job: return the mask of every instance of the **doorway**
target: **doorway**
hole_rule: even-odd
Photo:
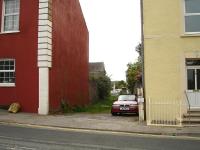
[[[200,59],[186,59],[187,76],[187,92],[188,98],[190,105],[191,109],[198,108],[200,108]]]

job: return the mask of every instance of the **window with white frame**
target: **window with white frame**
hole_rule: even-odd
[[[185,2],[185,32],[188,33],[200,33],[200,0],[184,0]]]
[[[18,31],[19,29],[19,13],[20,5],[19,7],[20,0],[4,0],[3,3],[3,15],[2,19],[3,17],[2,24],[2,32],[7,32]]]
[[[10,86],[15,85],[15,60],[13,59],[0,59],[0,86],[5,86],[3,85],[7,86],[12,85]]]

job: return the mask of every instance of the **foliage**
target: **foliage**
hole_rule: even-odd
[[[141,63],[139,62],[135,62],[137,63],[130,63],[126,66],[128,66],[128,68],[126,72],[127,86],[127,87],[131,93],[134,93],[134,89],[137,82],[141,82]]]
[[[102,100],[109,96],[110,95],[111,87],[111,81],[109,77],[105,75],[106,76],[92,77],[91,80],[92,80],[96,83],[97,87],[97,90],[99,91],[97,91],[99,99],[103,99]]]
[[[122,81],[113,81],[112,85],[113,84],[115,84],[115,88],[117,89],[121,89],[125,87],[127,87],[127,85],[125,81],[121,80]]]
[[[67,102],[63,99],[62,99],[60,103],[61,110],[64,114],[65,113],[71,112],[71,109]]]
[[[142,44],[138,44],[138,46],[136,46],[135,51],[136,49],[136,53],[137,51],[139,55],[138,57],[138,61],[137,62],[141,63],[141,67],[142,65]]]
[[[76,106],[72,108],[72,112],[78,112],[76,113],[81,112],[86,112],[87,108],[86,110],[87,107],[83,106]]]
[[[82,112],[89,113],[109,113],[111,109],[111,107],[113,103],[117,98],[116,96],[110,96],[108,97],[103,100],[96,101],[96,102],[91,104],[87,106],[70,106],[67,104],[65,100],[61,100],[61,111],[53,112],[52,112],[53,114],[58,113],[84,113]]]
[[[140,58],[142,55],[142,44],[140,43],[141,44],[137,44],[139,45],[135,47],[137,48],[135,48],[136,52],[138,52]]]
[[[115,100],[118,98],[114,96],[110,96],[104,99],[105,100],[97,101],[97,102],[92,104],[88,106],[82,107],[75,107],[71,110],[74,112],[80,112],[95,113],[103,113],[107,112],[106,113],[110,112],[112,104],[113,104],[114,100]]]
[[[97,87],[100,100],[101,99],[103,99],[109,96],[110,95],[111,85],[111,81],[109,77],[107,76],[102,76],[98,78],[97,81]]]
[[[138,61],[134,63],[129,63],[127,66],[128,68],[126,72],[127,87],[131,93],[134,93],[134,90],[137,84],[141,84],[142,80],[142,58],[141,54],[142,50],[142,46],[140,43],[136,48],[136,50],[139,54]]]

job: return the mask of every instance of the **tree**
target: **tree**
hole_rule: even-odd
[[[135,49],[136,51],[136,53],[137,51],[140,57],[142,54],[142,44],[141,43],[137,45]]]
[[[105,100],[109,95],[110,97],[110,92],[112,87],[111,86],[111,82],[110,78],[106,75],[102,75],[104,76],[93,77],[95,76],[90,77],[90,80],[94,83],[95,83],[97,90],[97,94],[99,95],[97,95],[100,100]]]
[[[136,48],[136,50],[139,54],[138,61],[134,63],[130,63],[126,66],[128,67],[126,73],[127,87],[132,94],[136,91],[134,91],[136,87],[137,86],[141,85],[142,81],[142,61],[141,57],[142,59],[141,55],[142,47],[140,43]]]
[[[136,51],[136,53],[137,51],[139,55],[138,58],[138,62],[142,63],[142,44],[138,44],[135,49]]]
[[[126,72],[127,86],[127,87],[132,94],[134,93],[134,91],[136,84],[140,83],[141,81],[141,63],[139,62],[135,62],[137,63],[129,63],[127,66],[128,68]]]
[[[113,84],[114,85],[115,83],[115,89],[122,89],[123,87],[127,87],[127,85],[125,81],[123,80],[119,81],[113,81],[112,85]]]
[[[99,76],[101,77],[97,78],[97,84],[98,94],[100,99],[104,99],[110,95],[111,87],[111,81],[109,77],[107,76]]]

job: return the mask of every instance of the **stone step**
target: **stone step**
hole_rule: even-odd
[[[190,109],[192,110],[188,110],[188,112],[193,113],[200,113],[200,109]]]
[[[191,117],[199,117],[200,119],[200,113],[189,113],[191,114],[188,113],[186,114],[184,114],[184,118]]]
[[[200,127],[200,124],[196,123],[198,124],[190,123],[183,123],[181,124],[185,127]]]
[[[181,122],[185,123],[196,124],[200,124],[200,118],[192,118],[186,117],[188,118],[183,118],[183,121]]]
[[[184,126],[200,126],[200,109],[196,109],[192,108],[191,110],[186,113],[188,114],[184,114],[183,117],[183,121],[182,122]]]

